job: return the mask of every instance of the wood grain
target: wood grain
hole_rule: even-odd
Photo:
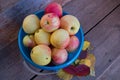
[[[101,76],[96,79],[97,80],[119,80],[120,78],[119,73],[120,75],[120,61],[119,63],[120,59],[120,54],[116,59],[104,72]]]
[[[95,67],[96,73],[96,77],[89,77],[88,76],[89,80],[97,80],[95,79],[101,75],[103,75],[102,73],[111,65],[114,60],[116,60],[116,59],[120,54],[119,55],[120,51],[120,44],[119,46],[120,40],[120,14],[119,16],[120,12],[120,7],[118,8],[106,18],[98,25],[84,37],[91,42],[94,47],[93,53],[95,54],[96,58],[96,63]],[[86,80],[86,78],[79,78],[82,80]],[[120,74],[116,75],[119,76],[119,75]],[[101,80],[103,80],[102,78]],[[114,80],[116,80],[115,78]]]
[[[83,27],[84,33],[85,33],[91,28],[105,16],[113,9],[114,9],[115,6],[119,4],[120,4],[120,0],[105,0],[107,1],[101,0],[73,0],[73,1],[66,5],[63,9],[63,10],[68,12],[73,15],[77,17],[81,23],[81,24]]]
[[[13,5],[19,1],[20,0],[0,0],[0,14],[2,12]]]
[[[44,80],[62,80],[56,75],[49,75],[45,76],[38,76],[32,80],[41,80],[39,79]],[[80,80],[76,77],[72,77],[74,78],[71,80]]]
[[[17,40],[12,43],[7,47],[2,50],[0,50],[0,53],[3,53],[1,54],[0,55],[0,64],[1,62],[0,69],[0,79],[3,80],[24,80],[22,79],[26,80],[29,80],[30,77],[34,75],[35,74],[30,73],[22,64],[22,62],[23,62],[20,54],[19,51],[17,43]]]

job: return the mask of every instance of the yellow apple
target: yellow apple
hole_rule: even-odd
[[[36,43],[39,44],[43,44],[50,45],[50,33],[43,30],[44,29],[39,29],[39,30],[35,32],[34,37]]]
[[[38,45],[34,47],[31,51],[30,55],[33,62],[39,65],[46,65],[50,63],[51,61],[51,49],[46,45]]]
[[[32,14],[30,15],[29,15],[26,17],[25,18],[23,22],[23,29],[26,33],[31,34],[35,32],[40,26],[39,21],[39,19],[36,15]]]
[[[59,29],[55,31],[51,34],[50,41],[53,46],[57,48],[66,48],[69,43],[70,39],[69,34],[66,30],[62,29]]]

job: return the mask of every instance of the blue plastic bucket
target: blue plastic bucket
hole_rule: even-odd
[[[58,65],[51,65],[53,66],[49,65],[50,66],[46,65],[47,66],[41,66],[36,64],[32,61],[30,57],[30,51],[32,50],[24,46],[22,40],[23,42],[23,39],[26,34],[23,30],[22,27],[21,27],[19,31],[18,38],[18,42],[19,48],[23,58],[25,59],[25,61],[29,63],[35,67],[40,69],[47,70],[54,70],[55,71],[63,68],[68,66],[74,62],[78,57],[79,56],[83,46],[84,40],[84,36],[83,32],[82,27],[80,27],[79,31],[76,35],[78,38],[79,39],[80,43],[79,47],[74,51],[70,53],[68,53],[68,58],[66,62],[62,64]],[[44,11],[39,11],[35,13],[40,19],[44,14]],[[63,15],[65,15],[69,13],[63,12]]]

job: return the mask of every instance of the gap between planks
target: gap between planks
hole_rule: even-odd
[[[120,59],[120,55],[118,56],[117,57],[109,66],[97,79],[95,80],[100,80],[101,77],[114,65],[115,62],[116,64],[116,61]]]

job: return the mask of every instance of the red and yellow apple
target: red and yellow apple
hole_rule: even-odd
[[[33,47],[36,45],[34,38],[34,36],[32,35],[26,35],[25,37],[24,35],[23,42],[24,46],[32,48]]]
[[[59,4],[55,2],[51,2],[53,3],[48,4],[45,9],[45,13],[54,13],[60,17],[62,16],[62,6]]]
[[[50,41],[53,46],[57,48],[66,48],[69,43],[70,39],[69,33],[65,30],[63,29],[59,29],[55,31],[51,34]]]
[[[52,51],[52,55],[53,63],[57,64],[61,64],[65,62],[66,61],[68,57],[68,53],[67,53],[66,49],[61,49],[53,48]]]
[[[51,61],[51,49],[46,45],[38,45],[34,47],[31,51],[30,55],[33,62],[39,65],[46,65],[50,63]]]
[[[77,49],[79,45],[79,39],[75,36],[71,36],[70,39],[70,41],[67,47],[66,48],[67,51],[70,52],[71,52]]]
[[[39,19],[36,15],[32,14],[30,15],[29,15],[26,17],[25,18],[23,22],[23,29],[26,33],[31,34],[35,32],[40,26],[39,21]]]
[[[60,21],[60,27],[68,31],[70,35],[74,35],[79,31],[80,25],[79,21],[78,20],[75,16],[70,15],[66,15],[62,17]]]
[[[41,44],[50,45],[50,33],[43,30],[44,29],[40,29],[36,31],[34,35],[35,42],[38,44]]]
[[[45,30],[47,32],[52,32],[59,28],[60,26],[60,20],[58,16],[56,14],[52,13],[47,13],[49,14],[45,14],[42,18],[41,17],[40,24],[43,30]]]

